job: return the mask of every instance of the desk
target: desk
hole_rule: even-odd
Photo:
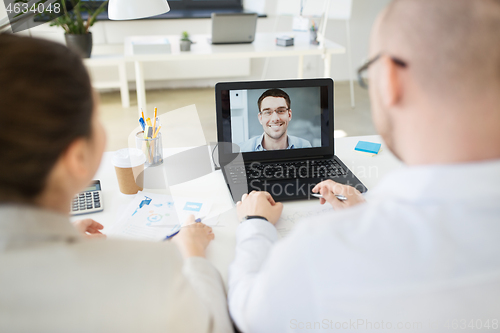
[[[84,64],[88,67],[102,67],[117,66],[119,79],[118,81],[98,82],[92,82],[93,87],[97,89],[119,88],[121,96],[122,104],[123,108],[127,108],[130,107],[130,100],[128,86],[128,82],[126,72],[126,63],[123,55],[115,55],[111,54],[109,55],[93,55],[89,58],[83,59]]]
[[[125,38],[124,51],[126,61],[135,62],[136,85],[139,116],[141,113],[141,108],[146,110],[146,98],[143,66],[143,62],[185,60],[226,59],[257,58],[280,57],[299,56],[299,62],[297,78],[303,78],[304,55],[319,55],[323,56],[324,62],[324,76],[329,78],[331,69],[331,56],[334,54],[343,54],[347,51],[344,47],[326,39],[323,46],[309,44],[309,33],[295,33],[257,33],[254,43],[248,44],[239,44],[213,45],[209,43],[209,39],[210,35],[195,35],[191,36],[191,40],[196,43],[192,45],[190,52],[180,52],[179,36],[175,35],[163,36],[155,36],[154,39],[163,38],[167,38],[171,45],[171,54],[158,54],[134,55],[132,49],[132,41],[139,38],[145,40],[154,36],[133,37]],[[295,41],[295,45],[290,47],[282,47],[274,45],[276,37],[284,34],[294,35]]]
[[[207,257],[221,273],[223,278],[227,283],[227,273],[228,267],[234,257],[235,243],[235,234],[238,223],[235,210],[222,174],[220,170],[190,182],[183,188],[179,190],[185,192],[175,194],[191,196],[195,193],[198,198],[210,198],[215,201],[212,209],[220,213],[218,224],[214,228],[215,240],[210,244],[207,250]],[[391,154],[379,136],[365,136],[363,137],[351,137],[336,139],[336,154],[369,189],[373,188],[385,174],[400,167],[401,163]],[[103,212],[73,217],[72,220],[83,218],[92,218],[104,225],[104,233],[115,222],[117,214],[121,206],[129,203],[134,196],[123,195],[119,191],[114,169],[111,163],[111,153],[105,153],[99,169],[95,178],[101,180],[103,191]],[[355,146],[359,140],[382,143],[382,151],[374,157],[354,151]],[[317,199],[309,201],[284,202],[284,213],[292,208],[307,209],[319,204]],[[185,148],[171,148],[165,150],[164,157],[187,149]],[[157,190],[150,190],[154,192],[162,192]]]

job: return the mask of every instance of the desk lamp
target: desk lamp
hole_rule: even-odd
[[[108,15],[110,20],[128,20],[144,18],[159,15],[170,11],[170,8],[166,0],[109,0],[108,11]]]

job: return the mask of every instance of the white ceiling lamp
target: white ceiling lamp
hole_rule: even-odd
[[[114,20],[129,20],[150,17],[166,13],[171,10],[166,0],[109,0],[108,11],[109,19]]]

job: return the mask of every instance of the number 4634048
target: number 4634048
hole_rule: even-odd
[[[499,319],[492,319],[491,321],[488,319],[484,321],[480,319],[474,320],[475,319],[469,320],[462,319],[460,320],[455,320],[447,321],[444,326],[445,328],[454,330],[461,329],[479,329],[477,330],[485,329],[489,329],[498,330],[499,326]]]
[[[9,14],[13,13],[15,14],[32,12],[35,13],[42,13],[46,12],[51,13],[61,13],[61,6],[59,3],[51,4],[53,3],[45,4],[43,3],[33,4],[30,8],[28,3],[13,3],[15,4],[10,3],[7,7],[6,10]]]

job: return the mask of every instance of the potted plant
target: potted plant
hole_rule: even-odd
[[[65,14],[52,20],[50,24],[52,26],[59,26],[63,28],[65,32],[65,38],[67,46],[78,53],[85,58],[89,58],[92,50],[92,34],[89,29],[95,22],[98,15],[103,12],[108,1],[104,1],[100,6],[96,6],[94,1],[61,0],[62,7]],[[87,18],[85,21],[82,16],[82,12],[87,14]]]
[[[186,51],[190,51],[191,47],[191,43],[192,45],[193,43],[190,39],[189,33],[186,31],[185,30],[182,34],[182,37],[180,43],[180,50],[185,52]]]

